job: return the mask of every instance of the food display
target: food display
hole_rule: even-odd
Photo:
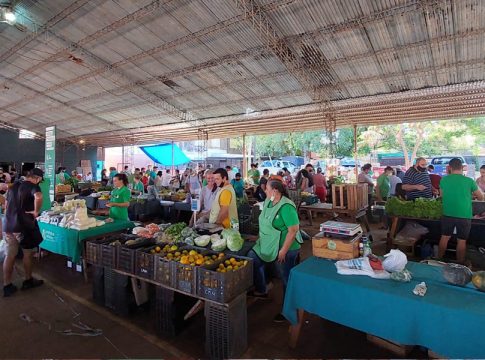
[[[231,271],[236,271],[245,266],[248,264],[248,260],[242,260],[238,261],[233,257],[223,262],[217,267],[216,271],[219,272],[223,273]]]
[[[183,241],[182,234],[182,230],[186,229],[186,224],[182,222],[181,222],[169,226],[158,239],[157,242],[166,243],[178,243]]]
[[[475,287],[479,290],[485,292],[485,271],[477,271],[479,272],[475,272],[472,277],[472,282]]]
[[[237,252],[237,251],[241,250],[244,244],[244,240],[238,230],[232,229],[224,229],[221,234],[224,239],[226,240],[227,248],[231,251]]]
[[[80,231],[95,227],[104,225],[106,221],[97,220],[96,218],[88,216],[85,200],[68,200],[62,206],[55,203],[50,211],[44,211],[38,219],[39,222],[47,223],[62,227]]]
[[[401,200],[396,197],[391,197],[386,203],[386,214],[393,216],[401,216],[417,218],[430,219],[437,219],[441,218],[442,214],[442,203],[440,199],[432,199],[418,198],[413,201],[407,201]]]
[[[57,186],[56,184],[55,192],[58,193],[70,193],[72,190],[72,186],[69,184],[58,184]]]

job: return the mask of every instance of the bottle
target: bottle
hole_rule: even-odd
[[[359,253],[360,257],[363,257],[364,253],[364,244],[361,238],[361,241],[359,243]]]
[[[239,223],[237,219],[231,218],[230,221],[231,228],[236,230],[239,231]]]
[[[365,256],[365,257],[372,254],[372,250],[369,242],[367,237],[363,237],[363,256]]]

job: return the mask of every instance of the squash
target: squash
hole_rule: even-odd
[[[450,263],[443,266],[443,275],[446,280],[451,284],[460,286],[464,286],[468,284],[472,279],[473,272],[467,267],[459,264]]]
[[[472,277],[472,282],[475,287],[479,290],[485,292],[485,271],[477,271],[479,272],[475,272]]]

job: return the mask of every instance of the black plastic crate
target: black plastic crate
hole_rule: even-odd
[[[160,286],[156,286],[155,307],[155,320],[157,333],[163,336],[173,337],[182,331],[185,327],[192,319],[184,320],[185,315],[195,304],[198,300],[192,297],[184,295]]]
[[[135,254],[135,275],[151,280],[154,279],[154,270],[155,254],[151,253],[151,249],[155,249],[156,246],[150,246],[152,247],[138,249]]]
[[[153,243],[153,239],[147,239],[142,242],[138,244],[129,246],[123,245],[117,246],[116,255],[116,264],[115,269],[131,274],[135,274],[135,270],[136,250],[142,248],[149,246]]]
[[[155,255],[154,260],[154,280],[158,283],[168,286],[172,286],[173,268],[173,261],[163,258],[163,256]]]
[[[186,293],[195,295],[197,291],[197,269],[200,267],[204,267],[204,265],[195,266],[191,265],[182,264],[179,262],[172,262],[172,287]],[[199,251],[202,255],[211,254],[216,254],[204,248],[192,246],[185,246],[182,250],[194,250]]]
[[[197,295],[207,299],[222,303],[226,303],[241,294],[246,292],[253,284],[253,264],[251,258],[229,255],[222,260],[225,261],[234,258],[237,262],[244,261],[248,262],[244,266],[235,271],[230,271],[223,273],[217,271],[217,264],[213,267],[207,268],[202,267],[197,269]]]
[[[135,305],[135,301],[129,276],[123,275],[116,272],[112,269],[104,266],[104,283],[105,305],[119,315],[128,315],[130,311]]]
[[[86,247],[85,258],[88,263],[95,265],[102,265],[102,257],[103,259],[102,248],[103,244],[109,244],[110,241],[104,237],[100,237],[102,238],[97,238],[91,239],[86,242]]]
[[[94,302],[99,305],[105,306],[105,290],[104,281],[105,283],[104,276],[104,267],[97,265],[93,265],[92,269],[93,275],[93,284],[92,282],[93,289],[92,293]]]
[[[205,304],[206,330],[206,353],[209,358],[214,359],[240,358],[247,349],[247,319],[246,294],[242,294],[236,298],[230,303],[225,305],[218,304],[207,301]]]

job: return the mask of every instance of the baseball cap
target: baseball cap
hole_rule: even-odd
[[[31,170],[30,175],[35,176],[41,177],[43,180],[44,174],[44,173],[41,169],[37,168],[35,168]]]

